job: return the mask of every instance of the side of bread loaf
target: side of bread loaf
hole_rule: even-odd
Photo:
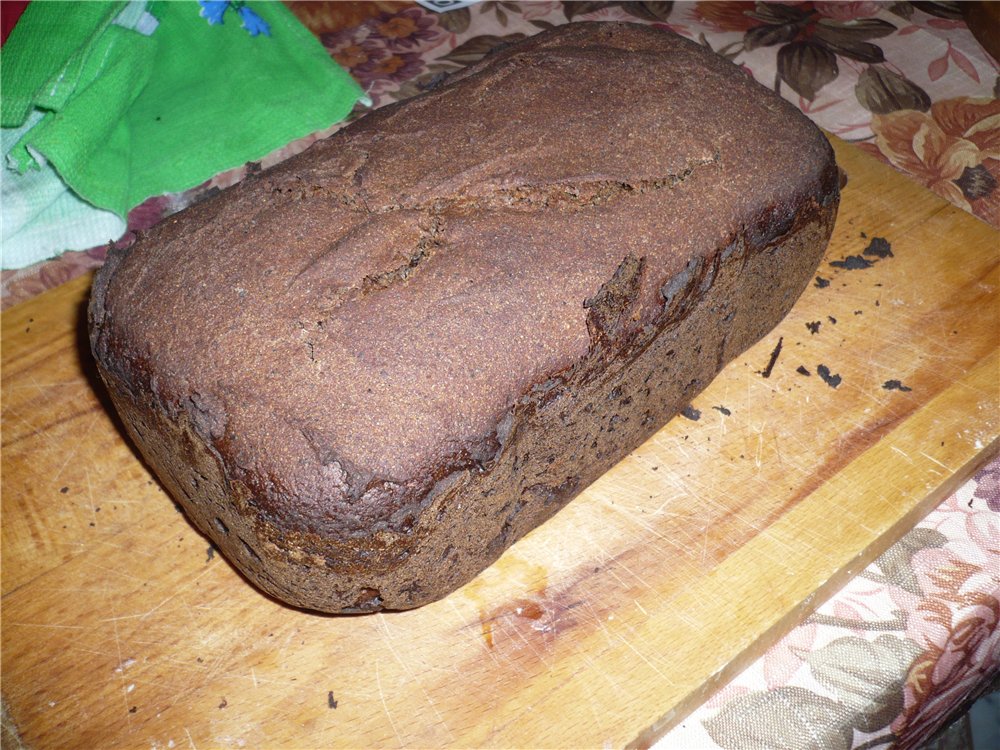
[[[284,602],[330,612],[409,608],[437,599],[468,581],[691,402],[725,364],[768,332],[789,310],[819,264],[838,206],[837,171],[828,142],[798,111],[710,52],[670,33],[631,24],[578,23],[560,27],[494,53],[432,92],[373,112],[302,154],[162,223],[127,251],[113,253],[95,281],[90,308],[92,344],[98,366],[133,441],[194,522],[252,582]]]

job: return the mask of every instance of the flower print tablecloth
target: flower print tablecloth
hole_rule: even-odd
[[[558,24],[581,20],[626,20],[661,25],[712,48],[791,101],[822,127],[888,163],[952,203],[1000,229],[1000,113],[998,65],[976,41],[954,3],[852,3],[486,2],[441,14],[401,2],[339,3],[290,3],[294,12],[366,90],[376,106],[414,95],[495,47]],[[1000,461],[994,460],[846,587],[658,743],[661,748],[844,748],[917,747],[1000,672]],[[104,262],[104,247],[2,275],[4,307],[66,281]],[[141,229],[246,175],[246,167],[226,172],[191,192],[151,199],[131,213],[130,229]],[[306,148],[320,133],[287,146],[261,161],[266,167]]]

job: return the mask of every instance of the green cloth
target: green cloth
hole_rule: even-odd
[[[69,189],[51,166],[47,164],[21,175],[5,171],[0,186],[0,242],[3,269],[22,268],[68,250],[83,250],[118,239],[126,230],[126,221],[113,212],[96,208],[78,197]],[[23,127],[0,130],[0,142],[4,159],[28,130],[36,125],[44,116],[37,109],[26,121]]]
[[[314,36],[281,3],[251,2],[246,4],[270,25],[270,36],[250,36],[235,12],[227,13],[221,25],[209,25],[196,1],[155,3],[91,2],[82,3],[32,2],[2,49],[2,126],[8,128],[20,127],[35,108],[45,111],[47,116],[26,135],[10,154],[21,172],[37,166],[31,150],[43,156],[72,190],[89,203],[123,216],[149,196],[190,189],[220,172],[257,158],[344,118],[364,92],[333,60]],[[139,22],[147,9],[160,24]]]
[[[80,77],[81,69],[104,30],[126,6],[125,2],[75,2],[71,3],[33,3],[28,6],[0,54],[3,64],[0,72],[3,93],[2,110],[2,124],[4,128],[21,127],[35,107],[48,111],[56,111],[62,108],[76,87]]]

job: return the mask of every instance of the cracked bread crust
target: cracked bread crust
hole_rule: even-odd
[[[92,345],[104,380],[133,440],[193,521],[253,583],[284,602],[330,613],[410,608],[434,600],[469,580],[677,413],[732,359],[770,330],[794,303],[819,263],[837,212],[838,176],[829,144],[801,113],[708,51],[667,32],[630,24],[575,23],[496,52],[431,92],[372,113],[298,156],[162,223],[127,251],[113,253],[95,281],[90,310]]]

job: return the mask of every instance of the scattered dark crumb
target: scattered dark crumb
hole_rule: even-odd
[[[863,252],[864,256],[873,256],[882,259],[889,257],[894,257],[891,249],[891,245],[885,238],[879,237],[873,237],[869,244]]]
[[[30,326],[25,328],[25,333],[31,332],[30,331]]]
[[[95,513],[101,511],[101,507],[100,506],[96,506],[98,507],[95,507]]]
[[[862,310],[858,309],[860,310],[855,310],[854,313],[855,316],[861,315],[863,314],[863,310]]]
[[[221,702],[218,707],[219,709],[223,709],[227,707],[228,703],[225,697],[223,697]]]
[[[92,521],[92,522],[89,523],[90,528],[91,527],[96,527],[96,523]]]
[[[837,324],[837,320],[835,317],[831,316],[827,316],[828,321],[832,324]]]
[[[821,325],[821,321],[814,321],[808,322],[805,325],[812,335],[814,335],[818,333]]]
[[[59,489],[60,493],[64,494],[68,493],[69,489],[69,487],[68,486],[64,486]]]
[[[815,286],[818,288],[827,288],[830,284],[830,280],[817,276],[815,280]]]
[[[836,389],[842,381],[840,374],[831,374],[829,368],[824,364],[817,365],[817,373],[826,384],[832,388]]]
[[[206,550],[207,557],[206,560],[206,564],[214,558],[215,554],[215,549],[213,545],[209,545]]]
[[[805,366],[799,365],[796,370],[799,374],[806,376],[811,376],[811,373]]]
[[[874,304],[876,308],[877,307],[880,307],[880,302],[879,300],[875,300]]]
[[[834,261],[829,262],[831,266],[848,270],[861,270],[869,268],[874,265],[873,261],[868,260],[860,255],[851,255],[842,260]]]
[[[777,344],[772,352],[768,363],[764,370],[758,371],[761,376],[765,378],[769,378],[782,349],[783,337],[778,340]]]
[[[334,697],[333,690],[329,691],[328,690],[327,701],[328,708],[332,709],[336,709],[338,705],[338,701]]]
[[[694,421],[698,421],[701,416],[701,412],[692,405],[689,405],[681,411],[682,416],[690,420]]]
[[[137,706],[133,706],[129,708],[129,713],[133,714],[137,712]]]
[[[651,470],[653,471],[657,471],[659,467],[660,466],[653,466]]]
[[[202,657],[197,657],[196,660],[199,663],[203,663],[203,661],[204,661]]]
[[[905,385],[898,379],[892,379],[884,382],[882,388],[886,390],[897,390],[905,392],[912,391],[912,388]]]
[[[877,283],[873,285],[876,287],[881,287],[884,285],[881,283]]]
[[[726,416],[730,416],[732,412],[727,408],[721,405],[717,406],[712,406],[713,409],[718,411]]]
[[[863,239],[867,239],[867,234],[863,231],[860,232],[860,237]]]

